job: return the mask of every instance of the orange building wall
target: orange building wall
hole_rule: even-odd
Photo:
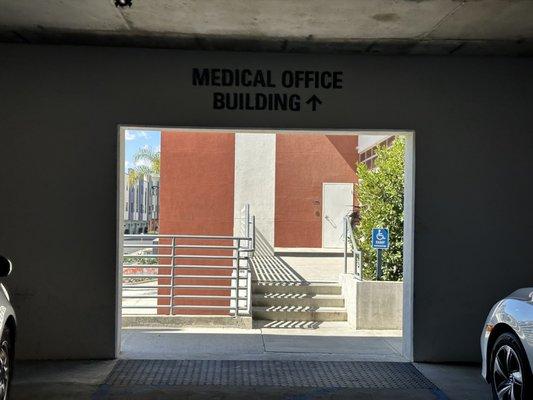
[[[214,133],[168,132],[162,131],[161,136],[160,212],[160,234],[223,235],[233,236],[234,158],[235,141],[234,134],[218,132]],[[174,275],[220,275],[222,279],[176,278],[174,284],[229,286],[231,281],[223,276],[231,276],[231,270],[177,268]],[[174,295],[200,294],[205,295],[229,295],[229,290],[211,289],[181,289],[174,289]],[[223,300],[195,299],[175,299],[174,304],[199,305],[229,305],[229,301]],[[177,263],[187,265],[231,265],[231,260],[197,260],[186,258],[177,260]],[[175,309],[174,314],[227,314],[228,310]],[[228,241],[184,240],[176,244],[193,244],[232,245]],[[232,255],[231,252],[218,250],[205,251],[201,254],[221,255]],[[197,250],[177,249],[176,254],[187,255],[200,254]],[[170,279],[160,277],[159,284],[170,284]],[[169,305],[169,299],[159,299],[159,305]],[[170,289],[159,289],[159,294],[170,294]],[[169,314],[168,308],[160,308],[159,314]],[[161,258],[160,263],[168,263],[168,259]],[[171,274],[169,269],[161,272],[165,274]]]
[[[163,131],[161,135],[160,214],[160,233],[227,235],[233,235],[234,156],[235,136],[231,133],[205,133],[167,132]]]
[[[275,210],[275,247],[322,247],[322,182],[356,182],[357,142],[357,136],[353,135],[348,136],[332,135],[277,134],[276,143],[276,177]]]

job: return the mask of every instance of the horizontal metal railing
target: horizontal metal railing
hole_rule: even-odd
[[[167,314],[172,315],[184,309],[190,314],[201,309],[204,313],[226,311],[233,316],[248,315],[251,309],[250,278],[249,258],[254,250],[253,235],[247,237],[208,235],[124,235],[123,248],[137,250],[123,256],[126,261],[122,265],[122,305],[123,315]],[[204,303],[209,300],[211,304]]]
[[[125,239],[130,238],[139,238],[145,240],[150,238],[157,239],[166,238],[173,239],[171,238],[180,239],[195,239],[218,240],[223,239],[232,240],[240,239],[248,241],[252,239],[248,237],[229,236],[219,235],[198,235],[178,234],[174,235],[168,234],[126,234],[123,235]]]
[[[357,248],[356,242],[354,237],[350,218],[349,216],[345,216],[343,220],[344,234],[344,273],[348,273],[348,258],[349,252],[348,247],[350,247],[353,258],[353,273],[356,279],[362,280],[362,254]]]

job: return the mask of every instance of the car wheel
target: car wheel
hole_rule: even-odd
[[[13,347],[11,341],[11,336],[9,328],[5,327],[2,333],[0,341],[0,399],[4,400],[8,399],[11,379],[12,373],[11,369],[12,361],[12,351]]]
[[[517,338],[513,334],[505,333],[498,337],[494,345],[491,355],[491,383],[494,399],[503,400],[523,400],[530,399],[531,383],[531,374],[526,356]]]

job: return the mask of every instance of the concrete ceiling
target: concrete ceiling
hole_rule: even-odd
[[[11,42],[156,47],[195,49],[336,53],[495,55],[533,56],[533,0],[239,0],[134,0],[131,8],[116,8],[113,0],[0,0],[0,41]]]

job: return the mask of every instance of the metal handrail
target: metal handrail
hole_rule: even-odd
[[[247,292],[246,296],[248,300],[246,303],[247,307],[246,308],[246,314],[251,316],[252,310],[252,300],[253,298],[251,290],[252,286],[252,273],[251,269],[250,260],[253,256],[253,252],[255,248],[255,216],[251,216],[248,221],[249,231],[248,233],[251,234],[252,241],[250,243],[251,247],[251,251],[246,261],[247,265],[247,278],[246,282]]]
[[[141,268],[140,274],[123,274],[122,290],[124,291],[122,298],[127,301],[145,299],[156,299],[156,304],[122,304],[122,309],[138,309],[140,314],[146,314],[141,310],[167,310],[171,316],[176,309],[226,310],[235,316],[251,314],[251,277],[249,259],[254,250],[254,239],[251,234],[246,236],[185,235],[137,235],[129,234],[124,236],[125,239],[139,239],[138,243],[124,243],[123,248],[138,249],[137,254],[125,254],[124,258],[131,258],[129,263],[122,262],[123,271],[128,268]],[[227,305],[174,304],[174,299],[198,299],[227,300]],[[176,289],[196,290],[205,289],[212,291],[209,295],[204,294],[176,293]],[[231,241],[231,245],[197,244],[197,240],[220,241]],[[148,279],[157,279],[153,284],[145,282],[137,284],[123,281],[131,278]],[[198,254],[200,252],[214,250],[231,251],[233,255]],[[204,274],[208,269],[234,271],[231,275],[218,275],[213,272]],[[205,260],[204,265],[189,265],[181,260]],[[227,281],[227,285],[203,283],[214,280]],[[184,249],[196,250],[196,254],[177,254]],[[144,264],[139,259],[155,260],[157,264]],[[233,265],[216,265],[216,262],[233,261]],[[182,269],[197,271],[190,274],[179,274]],[[163,304],[158,304],[158,299],[169,299]],[[146,290],[154,289],[156,294],[147,294]],[[191,279],[193,282],[183,282],[183,279]],[[166,290],[168,294],[161,294],[161,289]],[[161,239],[166,240],[165,244],[161,244]],[[187,240],[192,240],[194,244],[187,243]],[[217,293],[221,291],[229,291],[229,293]],[[170,271],[160,270],[164,268]],[[157,240],[157,244],[152,242]]]
[[[140,239],[153,238],[155,239],[160,238],[165,238],[188,239],[195,239],[218,240],[236,240],[238,239],[242,241],[250,241],[253,239],[250,237],[230,236],[226,236],[220,235],[221,236],[213,235],[186,235],[178,234],[180,235],[164,234],[124,234],[123,237],[127,239],[128,238],[136,238]]]
[[[354,260],[353,270],[354,276],[357,280],[362,280],[362,253],[358,250],[351,226],[351,221],[349,216],[345,216],[343,219],[344,231],[344,273],[348,273],[348,243],[350,244],[352,253]]]

